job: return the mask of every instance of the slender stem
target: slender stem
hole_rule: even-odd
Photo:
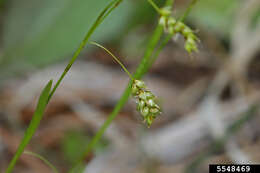
[[[191,10],[194,6],[198,0],[192,0],[189,4],[181,18],[180,17],[179,21],[182,21],[187,17]]]
[[[133,76],[131,74],[119,59],[110,51],[106,48],[99,44],[95,42],[91,42],[89,43],[97,46],[103,49],[114,58],[114,59],[123,69],[128,75],[132,80],[134,80]]]
[[[101,23],[113,10],[118,7],[123,0],[115,0],[114,3],[114,4],[107,12],[103,17],[103,19],[99,22]],[[112,1],[111,3],[113,3]]]
[[[164,39],[161,44],[159,48],[158,48],[154,54],[154,55],[151,61],[150,62],[149,68],[153,63],[154,63],[156,59],[159,55],[162,50],[167,44],[173,36],[175,34],[168,34]]]
[[[149,42],[146,51],[142,60],[137,69],[135,75],[134,73],[134,77],[138,79],[140,78],[148,71],[151,64],[149,63],[151,62],[153,53],[156,48],[157,45],[160,39],[163,34],[164,30],[163,31],[163,27],[164,26],[158,25],[155,30],[150,41]],[[155,56],[154,58],[156,58]]]
[[[46,159],[42,156],[36,153],[28,151],[24,151],[24,154],[30,155],[35,157],[41,160],[47,165],[51,168],[54,173],[58,173],[58,170],[56,169],[54,165],[53,165]]]
[[[153,1],[154,0],[147,0],[156,11],[160,14],[161,14],[161,10],[160,9]]]
[[[105,8],[100,14],[97,18],[96,20],[90,29],[87,33],[77,50],[75,52],[73,56],[64,70],[64,71],[61,75],[51,92],[49,96],[48,101],[50,100],[53,95],[63,79],[68,72],[75,61],[79,55],[80,53],[87,43],[90,37],[93,33],[95,30],[109,14],[123,1],[121,0],[113,0],[112,2],[108,4]]]
[[[161,15],[163,15],[163,12],[162,11],[156,4],[153,0],[147,0],[156,11]],[[165,7],[170,7],[168,6],[172,7],[175,1],[176,0],[167,0],[165,4]]]

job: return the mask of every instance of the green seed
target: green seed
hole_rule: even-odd
[[[151,108],[150,111],[152,114],[156,114],[160,112],[159,109],[155,108]]]
[[[175,27],[176,32],[179,32],[185,28],[185,25],[181,22],[177,22],[176,26]]]
[[[148,107],[144,107],[141,111],[141,113],[145,118],[149,113],[149,108]]]
[[[140,92],[138,96],[140,99],[145,100],[147,99],[146,93],[144,92]]]
[[[138,80],[134,80],[134,84],[132,85],[135,85],[139,88],[146,88],[145,83],[142,81]]]
[[[174,18],[170,17],[168,20],[168,25],[170,26],[174,26],[176,24],[176,20]]]
[[[154,100],[150,99],[145,103],[149,106],[152,107],[156,106],[155,105],[155,104]]]
[[[146,91],[145,94],[147,99],[153,99],[155,97],[154,94],[153,95],[150,91]]]
[[[167,18],[165,16],[161,16],[159,20],[159,24],[164,27],[167,25]]]
[[[138,93],[139,89],[135,86],[137,85],[132,85],[132,90],[131,91],[133,95],[138,95]]]
[[[187,35],[191,35],[189,34],[193,35],[192,30],[190,29],[191,28],[185,27],[183,31],[183,35],[187,37],[189,36]]]
[[[145,102],[143,100],[139,100],[141,101],[138,101],[137,106],[138,110],[142,110],[145,106]]]

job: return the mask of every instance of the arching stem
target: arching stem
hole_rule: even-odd
[[[133,81],[134,79],[134,77],[132,75],[123,64],[113,53],[106,48],[99,44],[95,42],[91,42],[89,43],[97,46],[103,49],[109,54],[113,57],[113,58],[122,68],[128,75]]]

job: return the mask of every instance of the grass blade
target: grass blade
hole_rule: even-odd
[[[50,93],[52,84],[52,80],[50,80],[43,90],[39,98],[37,106],[31,121],[19,146],[14,156],[8,166],[6,173],[11,173],[17,161],[23,152],[25,148],[31,139],[35,132],[43,116],[46,106],[48,102],[48,98]]]
[[[48,101],[51,99],[56,90],[59,86],[61,83],[63,79],[66,75],[70,69],[87,43],[89,39],[96,29],[111,12],[123,1],[121,0],[114,0],[106,6],[97,18],[94,23],[89,30],[85,36],[83,40],[80,44],[80,45],[67,65],[64,70],[60,77],[54,86],[49,96]]]
[[[52,97],[58,87],[70,69],[73,64],[76,60],[82,50],[85,46],[89,39],[96,29],[111,12],[124,0],[112,0],[103,10],[98,17],[85,36],[83,40],[66,67],[58,80],[54,86],[52,90],[51,91],[52,82],[51,80],[48,84],[47,84],[40,97],[36,110],[28,128],[23,139],[10,163],[9,164],[6,173],[11,173],[17,161],[23,152],[26,146],[35,132],[39,124],[44,112],[46,106]]]

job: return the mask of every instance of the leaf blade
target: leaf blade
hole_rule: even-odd
[[[25,148],[34,134],[42,118],[46,107],[48,102],[48,97],[51,90],[52,82],[52,80],[50,80],[45,87],[42,92],[39,98],[38,103],[31,121],[28,128],[27,129],[21,142],[14,156],[8,166],[6,173],[8,173],[12,172],[17,161],[23,152]]]

